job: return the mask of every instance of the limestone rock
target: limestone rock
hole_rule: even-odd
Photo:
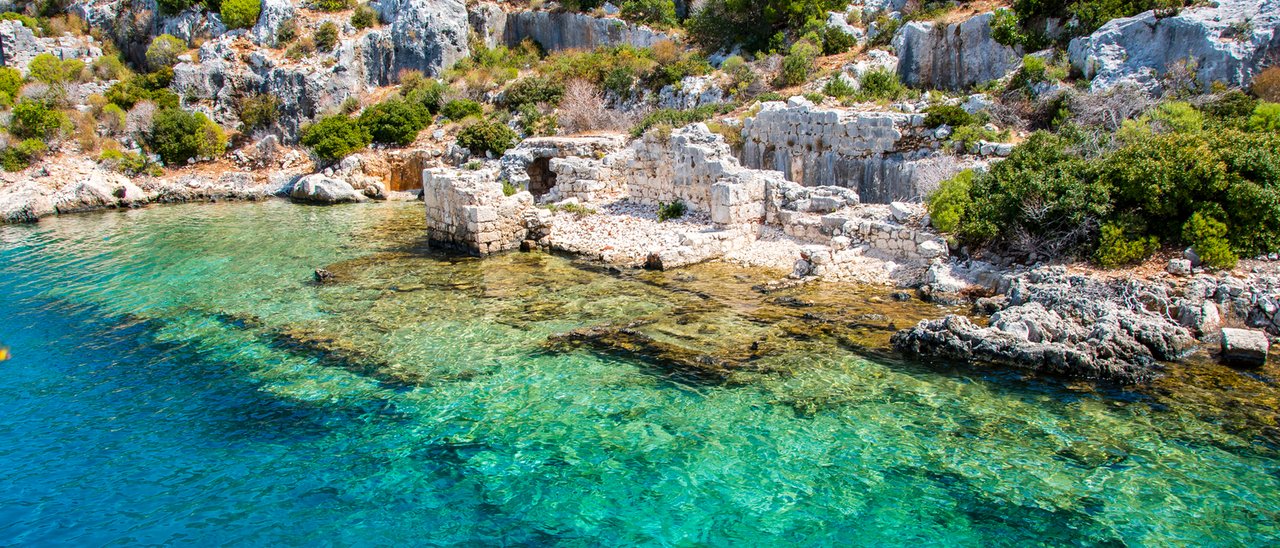
[[[330,204],[348,202],[358,202],[366,200],[366,197],[345,181],[328,177],[322,174],[312,174],[297,181],[289,192],[289,196],[296,200],[307,202]]]
[[[532,39],[549,51],[572,49],[592,50],[601,47],[624,45],[646,48],[664,40],[668,40],[672,37],[644,26],[631,24],[616,18],[599,18],[580,13],[553,11],[524,11],[509,13],[506,21],[505,38],[506,44],[516,44],[527,38]]]
[[[992,80],[1000,79],[1018,67],[1021,59],[1021,49],[1002,45],[992,38],[990,24],[993,13],[984,13],[962,22],[941,27],[932,22],[910,22],[903,26],[894,37],[893,43],[899,59],[898,72],[903,83],[914,87],[959,90]]]
[[[1133,17],[1112,20],[1089,36],[1072,39],[1068,50],[1071,64],[1092,80],[1091,88],[1096,91],[1108,89],[1123,82],[1154,91],[1159,87],[1158,78],[1175,65],[1191,59],[1194,63],[1196,77],[1202,89],[1208,90],[1212,82],[1221,82],[1231,86],[1246,86],[1257,73],[1274,61],[1274,56],[1280,49],[1280,0],[1220,0],[1205,6],[1183,9],[1176,15],[1164,17],[1160,13],[1149,11]]]
[[[276,35],[282,23],[295,17],[295,9],[291,0],[263,0],[258,21],[248,34],[258,45],[276,45]]]
[[[1260,367],[1266,363],[1270,343],[1265,333],[1261,331],[1230,328],[1222,328],[1221,333],[1221,359],[1230,364],[1251,367]]]
[[[1184,259],[1171,259],[1168,264],[1167,268],[1167,272],[1176,276],[1184,276],[1192,274],[1192,265],[1190,260]]]
[[[470,27],[466,5],[460,0],[381,0],[370,4],[377,9],[383,20],[391,22],[389,27],[370,31],[361,42],[362,59],[366,69],[366,79],[369,85],[382,86],[397,83],[401,70],[418,70],[433,77],[470,54],[468,40]]]

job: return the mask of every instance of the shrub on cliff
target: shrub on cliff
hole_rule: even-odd
[[[550,78],[535,76],[519,80],[510,85],[503,94],[503,103],[511,110],[517,110],[524,104],[558,104],[564,95],[564,83]]]
[[[1238,261],[1238,257],[1233,251],[1226,238],[1228,228],[1223,222],[1198,212],[1191,216],[1183,226],[1183,240],[1190,245],[1199,257],[1202,263],[1212,267],[1229,269],[1235,267]]]
[[[1114,223],[1108,223],[1101,226],[1099,244],[1094,256],[1097,263],[1106,268],[1114,268],[1137,263],[1151,256],[1159,246],[1157,239],[1153,236],[1142,236],[1130,237],[1121,225]]]
[[[814,62],[821,51],[812,39],[812,35],[797,41],[792,45],[787,56],[783,60],[780,80],[783,86],[794,86],[806,83],[814,70]]]
[[[465,128],[459,132],[456,142],[459,146],[467,149],[474,154],[484,154],[489,151],[499,156],[513,146],[518,137],[516,133],[505,125],[495,121],[480,121]]]
[[[1274,103],[1264,102],[1258,104],[1254,110],[1248,121],[1248,127],[1250,131],[1261,132],[1280,132],[1280,103]]]
[[[161,12],[167,15],[174,15],[179,13],[196,4],[196,0],[157,0],[155,4],[160,8]]]
[[[222,129],[203,114],[189,112],[173,108],[159,110],[155,113],[150,130],[146,137],[148,148],[162,159],[168,166],[181,166],[194,159],[217,157],[226,150],[227,139]]]
[[[315,157],[324,162],[335,162],[367,146],[372,139],[367,129],[355,120],[345,115],[330,115],[302,129],[300,142],[311,150]]]
[[[177,57],[187,50],[187,43],[173,35],[163,34],[153,39],[146,51],[145,56],[147,64],[153,71],[165,67],[172,67],[177,61]]]
[[[243,96],[236,102],[237,112],[242,124],[241,132],[249,133],[256,129],[269,127],[276,122],[279,116],[280,99],[274,95],[267,93],[256,93]]]
[[[330,12],[339,11],[350,9],[353,4],[353,0],[313,0],[309,3],[314,10]]]
[[[45,102],[31,99],[23,99],[13,106],[10,122],[9,131],[13,136],[22,139],[28,139],[32,138],[47,141],[56,137],[69,127],[69,120],[66,115],[53,108]]]
[[[945,125],[955,128],[972,124],[977,121],[974,116],[970,114],[958,105],[937,104],[926,108],[925,126],[929,128],[935,128]]]
[[[937,189],[928,197],[927,206],[932,225],[940,231],[946,233],[952,233],[956,232],[965,213],[972,203],[970,193],[975,173],[971,170],[964,170],[952,178],[942,182]]]
[[[317,29],[314,34],[314,39],[316,47],[322,51],[332,51],[338,42],[339,36],[339,30],[336,24],[331,21],[324,21]]]
[[[378,16],[376,11],[367,5],[362,4],[357,6],[351,17],[350,21],[353,27],[359,30],[370,28],[376,25],[378,21]]]
[[[780,31],[790,30],[796,32],[812,21],[824,21],[829,11],[841,11],[848,3],[841,0],[708,0],[686,22],[691,41],[709,51],[731,48],[741,45],[744,51],[754,52],[767,51],[770,47],[771,38]]]
[[[633,22],[661,27],[672,27],[678,24],[675,5],[672,0],[625,0],[620,7],[620,14],[622,18]]]
[[[402,84],[401,93],[408,102],[420,105],[432,114],[438,113],[442,107],[445,94],[449,91],[449,87],[441,81],[422,77],[421,73],[416,72],[417,76],[402,76],[401,80]]]
[[[430,124],[430,115],[426,108],[406,101],[398,97],[394,97],[368,108],[360,115],[359,123],[367,131],[373,142],[392,145],[405,146],[413,142],[419,133]]]
[[[223,23],[230,29],[251,28],[257,23],[261,10],[261,0],[222,0],[220,10]]]

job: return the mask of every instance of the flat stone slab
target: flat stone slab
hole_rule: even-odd
[[[1251,367],[1261,367],[1266,363],[1270,342],[1263,331],[1232,328],[1222,328],[1221,333],[1221,359],[1228,364]]]

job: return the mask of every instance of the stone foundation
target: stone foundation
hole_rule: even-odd
[[[527,237],[528,230],[523,219],[525,211],[532,207],[533,197],[526,192],[504,197],[502,185],[494,170],[471,171],[437,168],[425,170],[423,174],[424,199],[429,240],[432,245],[481,255],[485,255],[518,248]]]

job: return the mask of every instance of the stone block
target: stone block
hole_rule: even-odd
[[[1221,338],[1221,359],[1228,364],[1249,367],[1262,367],[1267,360],[1270,343],[1265,332],[1255,330],[1224,328],[1220,330]]]

